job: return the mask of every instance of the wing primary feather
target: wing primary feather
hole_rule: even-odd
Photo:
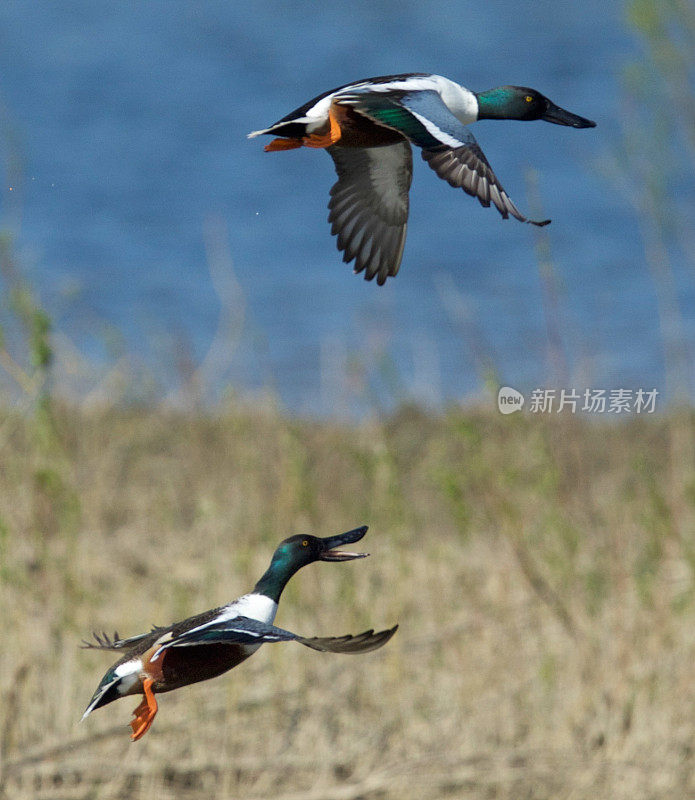
[[[525,217],[509,197],[494,173],[473,135],[469,133],[467,143],[459,147],[454,148],[443,145],[432,148],[423,148],[422,157],[437,174],[455,188],[461,188],[467,193],[477,198],[483,207],[489,207],[492,202],[503,218],[507,219],[510,215],[520,221],[538,226],[547,225],[551,220],[533,220]]]
[[[375,633],[373,629],[368,630],[354,636],[350,635],[338,637],[300,637],[296,640],[305,646],[319,651],[350,654],[364,653],[378,649],[387,643],[398,629],[398,625],[393,626],[395,627]]]

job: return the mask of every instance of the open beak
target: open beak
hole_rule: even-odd
[[[369,553],[356,553],[344,551],[338,551],[333,548],[335,548],[358,541],[363,538],[368,529],[367,525],[332,537],[326,537],[321,540],[323,544],[324,548],[319,556],[319,560],[332,562],[345,561],[367,557]]]
[[[563,109],[548,100],[548,106],[545,112],[540,118],[551,123],[578,128],[585,128],[596,127],[596,123],[590,120],[574,114]]]

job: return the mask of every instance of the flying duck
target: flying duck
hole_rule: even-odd
[[[492,202],[505,220],[510,215],[520,221],[542,226],[551,220],[533,221],[523,216],[501,185],[473,135],[464,127],[480,119],[540,120],[576,128],[595,127],[596,123],[560,108],[536,90],[515,86],[503,86],[476,93],[442,76],[428,73],[410,73],[365,79],[322,93],[269,127],[248,134],[249,138],[268,133],[277,137],[263,148],[268,152],[304,147],[325,148],[332,158],[339,178],[330,190],[329,219],[345,264],[355,259],[354,273],[364,272],[365,280],[376,278],[379,285],[398,273],[405,243],[409,205],[408,194],[412,178],[411,143],[421,148],[422,156],[432,169],[452,186],[476,197],[485,208]]]
[[[150,632],[124,639],[96,633],[93,641],[82,643],[87,648],[123,652],[122,656],[103,676],[81,719],[86,718],[92,711],[127,695],[143,694],[143,699],[133,713],[131,740],[138,740],[148,731],[157,712],[156,693],[166,692],[220,675],[247,659],[264,643],[294,641],[315,650],[339,653],[364,653],[380,648],[393,636],[398,626],[378,632],[369,630],[355,636],[329,637],[303,637],[273,625],[281,593],[289,580],[301,567],[316,561],[339,562],[367,557],[366,553],[354,553],[333,549],[362,539],[368,529],[364,526],[332,537],[293,536],[281,542],[275,551],[269,566],[252,591],[227,604],[165,627],[154,627]]]

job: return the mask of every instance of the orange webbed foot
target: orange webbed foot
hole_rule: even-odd
[[[277,138],[264,146],[264,151],[269,152],[276,151],[280,151],[299,148],[303,145],[303,140],[299,139]]]
[[[147,677],[143,682],[143,686],[144,696],[142,701],[133,713],[135,718],[129,723],[132,729],[131,740],[135,741],[141,738],[149,729],[153,721],[158,709],[157,703],[152,690],[153,680]]]

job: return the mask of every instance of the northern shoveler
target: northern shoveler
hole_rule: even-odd
[[[83,642],[86,648],[125,651],[124,655],[106,672],[84,712],[83,719],[95,709],[127,695],[143,694],[143,700],[133,712],[131,740],[140,739],[150,727],[157,712],[155,693],[167,692],[190,684],[215,677],[236,666],[250,656],[265,642],[295,641],[315,650],[339,653],[364,653],[382,647],[393,635],[399,626],[378,632],[369,630],[355,636],[307,638],[273,626],[280,596],[289,579],[302,567],[316,561],[341,562],[365,557],[369,554],[342,551],[333,549],[362,539],[368,528],[364,526],[333,537],[293,536],[283,541],[276,549],[269,567],[251,592],[224,606],[204,612],[167,627],[154,627],[150,632],[124,639],[94,633],[94,642]]]
[[[387,277],[397,275],[404,248],[409,208],[408,194],[412,178],[412,143],[422,149],[422,157],[440,177],[478,199],[487,208],[491,201],[506,220],[510,214],[520,221],[544,226],[551,220],[535,221],[523,216],[502,187],[477,142],[465,126],[480,119],[544,120],[552,123],[579,128],[595,127],[596,123],[558,107],[537,90],[508,85],[476,93],[444,77],[426,73],[411,73],[366,79],[333,89],[316,97],[267,128],[249,133],[249,138],[268,133],[278,137],[264,147],[267,152],[302,147],[325,148],[334,161],[338,180],[331,189],[329,221],[345,263],[355,260],[354,272],[383,285]]]

